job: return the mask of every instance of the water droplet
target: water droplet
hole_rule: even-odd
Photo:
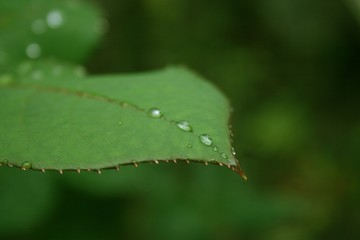
[[[0,86],[3,85],[3,86],[11,84],[14,80],[12,75],[10,74],[3,74],[1,75],[0,76]]]
[[[120,121],[116,124],[118,124],[120,126],[124,123]]]
[[[177,127],[183,130],[188,132],[192,132],[192,128],[190,124],[189,123],[189,122],[182,120],[184,121],[179,121],[176,123]]]
[[[148,113],[149,116],[152,117],[156,118],[160,118],[162,117],[162,113],[161,113],[160,109],[156,108],[151,108]]]
[[[231,149],[232,154],[235,156],[236,154],[236,152],[233,146]]]
[[[64,20],[63,17],[62,13],[58,10],[51,10],[47,15],[46,20],[47,24],[50,28],[55,29],[61,27],[61,24],[62,26]]]
[[[210,146],[214,143],[213,142],[209,135],[205,134],[201,134],[203,135],[199,135],[201,136],[199,137],[201,142],[208,146]]]
[[[189,144],[188,143],[187,148],[192,148],[192,146],[193,145]]]
[[[223,152],[220,154],[222,158],[227,159],[228,157],[226,153]]]
[[[41,34],[45,33],[47,29],[45,21],[42,19],[38,19],[34,21],[33,22],[31,26],[31,29],[34,34]]]
[[[24,162],[21,166],[21,167],[23,170],[27,170],[31,168],[32,164],[29,162],[28,161]]]
[[[218,151],[218,147],[217,146],[213,146],[213,149],[216,153]]]
[[[39,45],[40,44],[34,43],[29,44],[26,48],[26,55],[30,58],[35,59],[39,57],[40,57],[41,53],[41,49]]]

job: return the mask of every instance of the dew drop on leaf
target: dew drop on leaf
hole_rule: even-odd
[[[236,152],[233,146],[231,149],[232,154],[235,156],[236,154]]]
[[[188,123],[190,122],[184,121],[178,121],[176,124],[178,128],[179,128],[185,131],[190,132],[192,131],[192,128],[190,124]]]
[[[27,162],[22,163],[21,167],[23,170],[27,170],[31,168],[32,164],[30,162],[26,161]]]
[[[201,142],[206,145],[209,146],[210,146],[214,143],[213,142],[210,136],[206,134],[202,134],[201,136],[200,134],[200,138],[199,136]]]
[[[160,109],[156,108],[151,108],[148,113],[149,116],[155,118],[160,118],[162,117],[162,113],[161,113]]]
[[[192,146],[193,145],[189,144],[188,143],[187,148],[192,148]]]
[[[217,146],[213,146],[213,149],[216,153],[218,151],[218,147]]]
[[[26,54],[29,58],[34,59],[38,58],[39,56],[40,58],[41,52],[41,46],[40,48],[39,44],[35,43],[30,43],[26,48]]]

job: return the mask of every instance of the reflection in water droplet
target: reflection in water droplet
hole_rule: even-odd
[[[205,134],[201,134],[203,135],[199,135],[201,136],[199,137],[201,142],[208,146],[211,146],[213,142],[209,135]]]
[[[192,148],[192,146],[193,145],[189,144],[188,143],[187,148]]]
[[[33,22],[31,26],[31,29],[34,34],[41,34],[45,33],[47,29],[45,21],[42,19],[38,19],[34,21]]]
[[[47,25],[51,28],[55,29],[61,27],[61,26],[63,23],[63,17],[62,13],[58,10],[51,10],[47,15],[46,19]]]
[[[222,158],[227,159],[228,157],[226,153],[223,152],[220,154]]]
[[[162,117],[162,113],[161,113],[160,109],[156,108],[151,108],[148,113],[149,116],[152,117],[156,118],[160,118]]]
[[[190,124],[188,123],[190,122],[184,121],[178,121],[176,124],[178,128],[179,128],[185,131],[190,132],[192,131],[192,128]]]
[[[217,146],[213,146],[213,149],[216,153],[218,151],[218,147]]]
[[[235,156],[236,154],[236,152],[233,146],[231,149],[232,154]]]
[[[26,161],[27,162],[24,162],[21,166],[21,167],[23,170],[27,170],[31,168],[32,164],[31,163]]]
[[[41,49],[39,45],[40,44],[34,43],[29,44],[26,48],[26,55],[30,58],[35,59],[39,57],[40,57],[41,53]]]

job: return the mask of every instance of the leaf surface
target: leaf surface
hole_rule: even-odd
[[[216,88],[196,74],[182,67],[173,67],[146,73],[84,77],[77,69],[51,64],[44,65],[31,62],[21,65],[15,75],[7,75],[7,81],[0,82],[0,133],[0,159],[18,167],[38,169],[73,170],[115,168],[121,165],[137,165],[143,162],[155,163],[182,160],[225,165],[242,174],[239,164],[232,153],[228,127],[229,113],[229,105],[227,100]],[[161,116],[153,117],[153,109],[157,109]],[[53,74],[58,67],[62,69],[60,73]],[[184,120],[189,124],[184,130]]]

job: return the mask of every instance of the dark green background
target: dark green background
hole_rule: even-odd
[[[109,27],[101,42],[85,63],[89,74],[119,73],[150,70],[172,64],[185,64],[217,85],[229,98],[234,109],[231,121],[234,134],[234,144],[239,159],[249,178],[246,184],[234,173],[225,168],[195,164],[185,165],[141,165],[137,168],[125,167],[118,172],[106,171],[101,175],[90,173],[75,174],[41,173],[1,167],[0,175],[0,239],[222,239],[256,239],[279,240],[322,239],[358,239],[360,235],[359,179],[360,137],[360,57],[360,36],[359,11],[348,1],[312,0],[260,0],[256,1],[234,0],[211,1],[206,0],[126,0],[92,1],[105,12]]]

